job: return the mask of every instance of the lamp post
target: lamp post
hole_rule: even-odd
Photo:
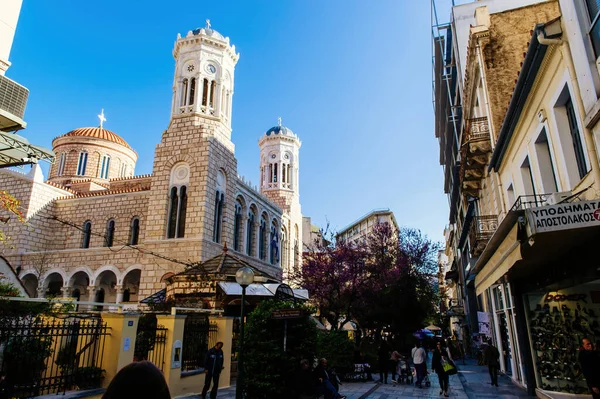
[[[241,306],[241,313],[240,336],[239,344],[238,367],[238,380],[236,384],[236,399],[243,399],[244,372],[243,359],[244,326],[244,316],[245,294],[247,286],[251,284],[254,280],[254,273],[252,269],[248,267],[241,267],[236,273],[236,282],[242,287]]]

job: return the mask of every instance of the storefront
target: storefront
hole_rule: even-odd
[[[548,398],[571,397],[589,397],[587,385],[578,362],[582,338],[587,337],[600,346],[600,258],[596,255],[600,236],[600,220],[595,220],[593,214],[598,204],[593,201],[582,201],[577,203],[554,205],[524,210],[515,214],[498,237],[490,239],[489,252],[483,254],[476,281],[476,286],[481,311],[488,313],[490,320],[490,338],[501,353],[501,369],[516,383],[528,388],[529,393]],[[586,220],[577,214],[589,214]]]

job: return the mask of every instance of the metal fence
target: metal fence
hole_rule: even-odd
[[[163,326],[158,324],[157,319],[155,314],[143,314],[139,319],[138,323],[134,353],[134,360],[137,361],[147,360],[151,362],[164,372],[165,358],[165,353],[168,329]]]
[[[106,336],[110,335],[110,330],[100,317],[90,316],[76,318],[71,316],[65,319],[46,319],[34,317],[0,317],[0,369],[6,376],[6,382],[10,398],[28,398],[46,394],[63,392],[74,389],[88,389],[100,387],[103,378],[102,361]]]
[[[204,315],[189,314],[185,320],[183,341],[182,346],[182,372],[203,369],[205,356],[210,347],[216,345],[217,330],[217,326],[210,323],[208,317]]]

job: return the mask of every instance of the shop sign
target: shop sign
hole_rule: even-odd
[[[277,309],[272,312],[272,319],[292,319],[304,317],[301,309]]]
[[[528,221],[533,233],[538,233],[564,230],[596,226],[600,226],[600,201],[595,200],[593,201],[581,201],[577,202],[545,206],[526,210]]]
[[[553,302],[574,301],[582,301],[586,303],[587,303],[585,294],[558,294],[547,293],[544,299],[545,302]]]

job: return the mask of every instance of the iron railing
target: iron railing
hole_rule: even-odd
[[[134,361],[140,361],[146,360],[151,362],[164,372],[167,333],[168,329],[157,323],[157,319],[155,314],[143,314],[138,321],[138,326],[136,336],[136,342],[134,352]]]
[[[469,232],[469,237],[471,245],[471,251],[473,255],[477,256],[481,253],[496,230],[498,226],[498,219],[497,215],[489,215],[485,216],[475,216],[471,224]]]
[[[518,211],[538,207],[543,206],[547,204],[547,199],[551,194],[537,194],[533,195],[525,195],[519,196],[509,211]]]
[[[465,129],[465,142],[473,141],[477,141],[490,140],[490,135],[488,119],[487,117],[481,117],[477,118],[473,118],[466,121]]]
[[[100,317],[91,316],[84,318],[70,318],[63,320],[57,319],[51,320],[32,317],[0,317],[0,370],[5,374],[10,398],[29,398],[46,394],[65,392],[69,390],[99,388],[103,377],[102,363],[106,336],[110,335],[110,330]]]
[[[197,370],[203,369],[205,357],[208,350],[212,345],[216,344],[217,328],[215,324],[210,323],[208,317],[204,315],[189,314],[185,321],[182,347],[182,372]]]

